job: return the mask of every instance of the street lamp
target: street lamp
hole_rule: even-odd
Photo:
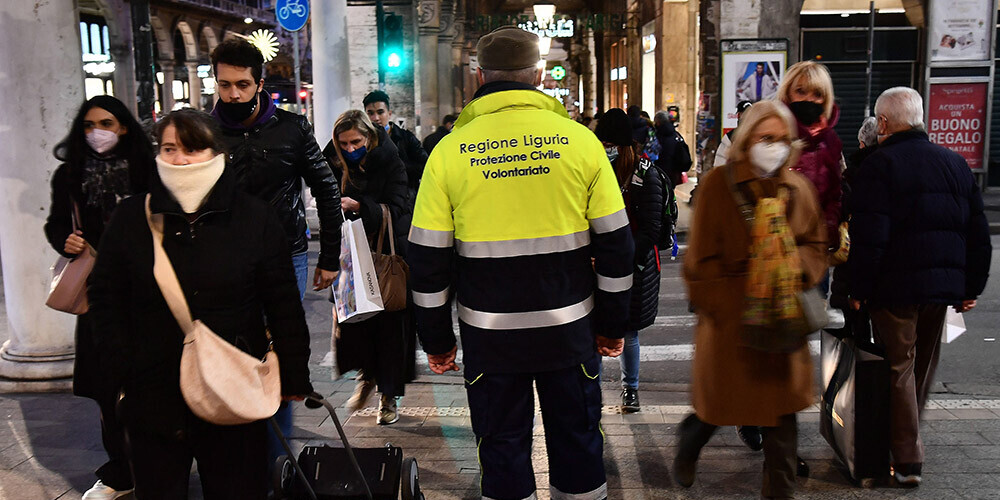
[[[547,56],[550,51],[552,39],[547,37],[539,37],[539,51],[541,56]]]
[[[245,24],[249,24],[253,23],[253,19],[250,17],[245,17],[244,22]]]
[[[535,4],[533,7],[533,11],[540,28],[547,28],[554,18],[555,10],[555,4]]]

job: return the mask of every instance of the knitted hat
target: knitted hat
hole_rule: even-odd
[[[633,144],[633,139],[631,122],[625,111],[619,108],[613,108],[605,112],[600,119],[595,129],[595,134],[599,140],[621,146],[629,146]]]
[[[480,67],[485,70],[518,70],[536,66],[540,59],[540,55],[537,36],[514,26],[505,26],[496,29],[480,38],[477,44],[477,56]]]

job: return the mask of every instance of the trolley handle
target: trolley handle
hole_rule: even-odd
[[[329,413],[343,444],[344,448],[353,467],[364,489],[367,500],[373,500],[373,496],[351,446],[350,445],[338,417],[337,417],[335,408],[317,392],[313,392],[305,398],[305,404],[307,408],[316,409],[321,407],[325,407]]]

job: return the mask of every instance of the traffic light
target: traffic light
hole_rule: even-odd
[[[400,71],[405,64],[405,54],[403,48],[403,17],[395,14],[387,14],[384,19],[383,28],[384,37],[382,47],[381,61],[387,73],[395,73]]]

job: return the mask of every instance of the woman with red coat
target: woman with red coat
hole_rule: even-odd
[[[842,143],[834,129],[839,117],[839,110],[835,104],[832,80],[826,67],[813,61],[803,61],[789,67],[778,90],[778,99],[791,110],[797,121],[797,135],[805,143],[800,159],[790,168],[803,174],[814,186],[818,193],[820,206],[828,232],[828,242],[834,246],[839,240],[838,226],[841,212],[841,179],[843,168]]]

